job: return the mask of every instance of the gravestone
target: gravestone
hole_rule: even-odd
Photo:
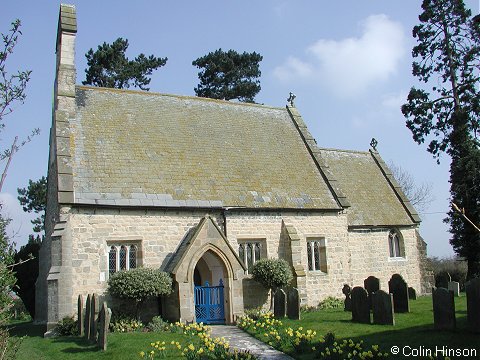
[[[393,298],[392,294],[389,294],[382,290],[378,290],[372,294],[373,323],[383,325],[395,325],[394,315],[393,308]]]
[[[469,326],[471,330],[475,332],[480,333],[480,278],[475,278],[466,283],[467,309],[467,321]]]
[[[97,341],[97,324],[99,309],[99,303],[98,296],[97,294],[93,294],[91,300],[90,322],[90,334],[89,339],[95,342]]]
[[[78,322],[78,332],[79,336],[84,336],[84,323],[85,319],[83,307],[83,296],[79,294],[78,299],[77,307],[78,309],[78,318],[77,316]]]
[[[84,334],[87,339],[90,339],[90,333],[91,325],[90,327],[91,318],[90,313],[91,315],[91,296],[92,295],[88,294],[86,302],[85,317]]]
[[[345,296],[344,305],[344,311],[352,311],[351,298],[351,288],[348,284],[344,284],[343,289],[342,287],[342,292]]]
[[[434,328],[438,330],[446,330],[455,329],[456,325],[455,310],[454,295],[453,291],[442,288],[432,288],[433,311],[434,313]]]
[[[376,291],[380,290],[380,279],[377,278],[373,276],[369,276],[368,278],[364,280],[364,287],[366,290],[368,294],[369,307],[372,309],[372,298],[371,300],[372,293],[376,292]]]
[[[106,351],[107,349],[107,337],[111,315],[111,309],[108,308],[106,302],[103,302],[102,308],[101,309],[99,313],[99,317],[98,328],[99,332],[98,337],[98,346],[99,346],[101,350]]]
[[[290,288],[288,292],[287,299],[287,315],[289,319],[296,320],[300,320],[300,301],[298,289],[294,288]]]
[[[277,318],[284,318],[286,314],[286,297],[285,292],[281,289],[277,289],[277,290],[274,295],[274,317]]]
[[[367,292],[364,288],[360,287],[354,287],[351,292],[352,314],[352,321],[362,323],[370,323],[370,310],[368,300],[368,296]]]
[[[412,287],[408,287],[408,295],[409,299],[413,300],[417,300],[417,297],[415,289]]]
[[[449,290],[453,291],[454,295],[454,296],[458,297],[460,294],[460,286],[459,282],[453,281],[449,281],[448,284],[448,290]]]
[[[409,307],[408,286],[400,274],[394,274],[389,281],[389,293],[393,294],[394,308],[394,313],[400,313],[409,312]]]

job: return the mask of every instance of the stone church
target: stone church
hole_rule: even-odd
[[[252,279],[249,270],[256,261],[265,258],[283,258],[290,264],[294,275],[293,286],[298,289],[302,305],[316,305],[327,296],[341,297],[343,284],[362,285],[365,278],[371,275],[378,277],[384,290],[392,274],[398,273],[418,292],[424,292],[423,282],[426,245],[418,233],[420,219],[376,150],[354,151],[320,148],[292,102],[284,108],[192,97],[76,85],[75,42],[77,27],[75,7],[61,4],[56,49],[56,73],[49,155],[46,236],[40,252],[40,269],[36,287],[36,321],[51,325],[76,311],[78,294],[96,293],[107,297],[107,281],[113,273],[139,267],[159,268],[171,274],[175,290],[157,308],[165,319],[191,321],[198,319],[196,289],[199,285],[222,286],[222,304],[225,322],[232,323],[247,308],[268,303],[267,291]]]

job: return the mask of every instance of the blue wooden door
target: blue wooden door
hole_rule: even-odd
[[[224,287],[223,282],[220,278],[219,286],[210,286],[207,281],[204,286],[195,286],[194,290],[195,296],[195,308],[196,322],[198,323],[202,322],[206,324],[225,324],[224,301]]]

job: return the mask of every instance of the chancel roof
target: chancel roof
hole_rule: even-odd
[[[351,205],[347,213],[349,226],[382,226],[409,225],[420,221],[416,210],[412,207],[386,165],[376,152],[364,152],[327,149],[320,149],[322,159],[335,178]]]
[[[76,203],[130,206],[227,207],[301,209],[341,209],[339,205],[307,149],[287,109],[191,97],[186,97],[143,92],[76,86],[76,119],[70,119],[72,155],[73,185]]]

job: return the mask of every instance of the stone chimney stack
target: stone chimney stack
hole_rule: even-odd
[[[76,113],[75,89],[76,81],[75,54],[75,39],[77,30],[76,11],[75,6],[71,5],[61,4],[60,8],[56,46],[56,72],[54,102],[53,122],[51,143],[53,146],[53,151],[54,157],[51,157],[50,161],[55,161],[53,173],[57,173],[57,196],[58,204],[70,204],[74,202],[73,183],[73,175],[71,161],[71,156],[72,146],[70,137],[71,129],[71,121],[75,119]],[[62,217],[56,214],[55,218],[63,221]]]
[[[74,5],[61,4],[58,25],[56,49],[56,69],[55,92],[55,110],[59,109],[59,105],[62,110],[70,110],[68,105],[65,109],[61,103],[64,101],[70,102],[65,98],[75,98],[76,69],[75,66],[75,38],[77,30],[76,14],[76,10]]]
[[[72,160],[71,156],[72,146],[70,137],[71,131],[71,122],[75,120],[76,112],[75,89],[76,78],[75,59],[75,38],[77,30],[75,6],[71,5],[60,4],[60,8],[56,46],[56,76],[54,86],[54,103],[50,133],[50,151],[48,169],[48,190],[45,220],[45,238],[42,244],[39,255],[39,273],[36,284],[36,307],[35,320],[40,323],[47,323],[47,337],[51,331],[64,316],[74,313],[73,305],[67,299],[72,298],[71,279],[71,261],[64,253],[71,253],[68,240],[63,238],[63,234],[68,216],[68,206],[74,203]]]

